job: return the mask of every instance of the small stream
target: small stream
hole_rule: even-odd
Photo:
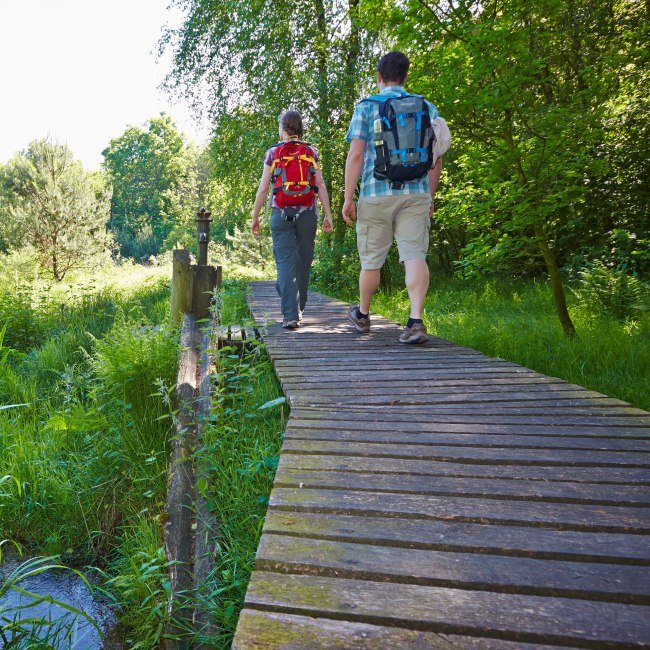
[[[29,606],[35,600],[10,588],[4,595],[0,590],[0,631],[8,620],[21,619],[31,619],[32,624],[22,624],[23,628],[31,629],[36,637],[42,639],[46,638],[52,647],[63,650],[117,650],[123,645],[114,639],[117,622],[114,613],[106,599],[96,592],[92,591],[80,577],[71,570],[48,571],[22,580],[17,584],[23,589],[42,596],[47,596],[78,609],[90,617],[101,631],[101,635],[95,626],[84,617],[69,611],[58,605],[44,602]],[[0,566],[0,588],[10,573],[26,560],[13,558],[6,558]],[[16,633],[8,632],[6,641],[16,640]],[[53,622],[55,625],[38,624],[38,619]],[[0,634],[0,649],[4,646]]]

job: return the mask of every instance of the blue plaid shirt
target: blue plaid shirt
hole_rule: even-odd
[[[388,181],[375,179],[373,173],[376,154],[374,143],[374,122],[379,116],[379,106],[377,102],[361,102],[356,107],[345,139],[350,142],[354,139],[359,139],[365,141],[364,161],[361,182],[360,197],[366,197],[429,193],[429,183],[428,174],[419,180],[406,182],[402,190],[391,189]],[[404,89],[400,86],[393,85],[382,90],[379,94],[388,98],[397,97],[405,93]],[[438,111],[434,105],[426,101],[432,121],[438,116]]]

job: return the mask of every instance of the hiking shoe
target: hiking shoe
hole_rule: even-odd
[[[359,306],[358,304],[354,304],[349,307],[347,314],[347,319],[353,324],[358,332],[363,333],[368,333],[370,330],[370,317],[361,318],[357,317]]]
[[[284,319],[282,325],[283,328],[288,329],[294,330],[298,328],[299,324],[298,320],[294,319]]]
[[[405,344],[422,344],[428,341],[427,329],[423,323],[416,323],[411,327],[405,327],[403,332],[399,338],[399,342]]]

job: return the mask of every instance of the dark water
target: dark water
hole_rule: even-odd
[[[10,589],[6,594],[0,596],[0,629],[7,619],[43,619],[56,622],[55,626],[50,626],[48,640],[55,648],[63,650],[113,650],[123,646],[110,638],[115,638],[116,619],[108,603],[97,593],[92,591],[74,572],[61,570],[49,571],[24,579],[17,583],[21,588],[39,595],[46,595],[79,609],[89,616],[101,630],[102,634],[84,617],[68,611],[57,605],[48,603],[39,603],[24,609],[16,610],[15,608],[33,603],[34,599]],[[23,560],[7,559],[0,567],[0,586],[7,577]],[[0,636],[0,648],[4,647]],[[47,631],[48,625],[41,628]]]

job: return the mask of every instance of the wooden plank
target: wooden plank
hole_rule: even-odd
[[[373,581],[448,587],[496,592],[577,598],[646,605],[650,604],[650,567],[558,560],[551,561],[540,559],[484,554],[399,548],[350,542],[325,540],[271,534],[262,536],[256,559],[256,570],[317,575]]]
[[[334,411],[313,411],[305,412],[302,406],[292,409],[289,426],[304,429],[348,430],[354,422],[364,422],[364,430],[375,431],[406,432],[511,434],[524,435],[578,436],[582,438],[591,437],[604,437],[610,439],[623,437],[646,440],[650,438],[650,429],[644,428],[608,427],[590,427],[562,426],[551,423],[534,426],[523,426],[519,423],[511,424],[501,424],[484,420],[470,423],[438,422],[419,417],[415,412],[412,416],[399,414],[389,419],[377,419],[368,414],[357,415]]]
[[[562,482],[526,481],[498,478],[466,478],[412,475],[310,470],[284,468],[276,474],[274,485],[280,487],[333,488],[384,492],[441,495],[459,495],[490,498],[503,498],[571,503],[596,503],[604,505],[650,504],[650,490],[645,486],[620,486]]]
[[[231,338],[233,342],[241,343],[245,338],[245,335],[242,334],[242,329],[241,325],[237,324],[233,324],[231,327]]]
[[[369,472],[377,474],[404,474],[457,477],[495,477],[533,481],[567,481],[600,484],[635,484],[650,485],[650,469],[630,467],[595,467],[501,464],[502,465],[435,461],[406,458],[398,458],[363,456],[342,456],[294,453],[287,451],[281,455],[278,471],[282,468]]]
[[[287,614],[282,612],[262,611],[245,608],[240,616],[236,635],[232,646],[233,650],[288,648],[292,650],[385,650],[389,648],[404,650],[422,650],[426,648],[434,650],[450,650],[454,648],[470,648],[478,650],[550,650],[559,647],[555,646],[506,641],[502,639],[494,639],[445,634],[395,627],[391,627],[331,619]]]
[[[422,389],[426,387],[426,392],[431,395],[453,395],[457,393],[475,394],[480,393],[502,394],[511,391],[524,391],[532,393],[579,393],[584,397],[605,397],[604,395],[562,382],[553,383],[535,378],[523,380],[516,378],[512,380],[495,380],[474,382],[466,380],[451,380],[444,382],[429,382],[425,384],[421,382],[404,381],[392,386],[384,384],[357,385],[345,387],[345,395],[389,395],[412,394],[416,388]],[[281,375],[281,370],[275,365],[276,369]]]
[[[347,514],[359,514],[364,513],[368,516],[395,516],[422,519],[454,520],[472,523],[498,523],[508,525],[527,525],[569,530],[590,530],[594,532],[627,532],[650,533],[650,516],[647,508],[636,507],[601,506],[578,504],[549,503],[450,496],[435,496],[331,489],[323,490],[304,488],[277,488],[273,489],[270,498],[270,507],[285,510]]]
[[[284,438],[316,440],[345,440],[351,442],[363,442],[443,445],[466,446],[482,446],[534,448],[559,448],[626,451],[646,452],[650,451],[650,439],[567,436],[557,436],[550,432],[544,435],[531,433],[525,434],[513,433],[505,434],[475,433],[417,432],[391,431],[377,431],[372,428],[359,430],[355,429],[304,428],[292,422],[284,433]]]
[[[438,396],[423,395],[337,396],[330,390],[319,388],[306,394],[288,389],[286,391],[296,405],[304,404],[328,406],[334,409],[340,406],[360,405],[393,406],[419,406],[436,407],[434,414],[453,415],[460,412],[470,414],[480,412],[492,415],[534,415],[547,416],[551,410],[554,416],[571,416],[626,417],[639,417],[638,410],[626,405],[620,406],[611,398],[587,398],[573,397],[565,399],[555,396],[515,395],[511,401],[505,396],[490,396],[470,399],[464,404],[449,400],[442,399]]]
[[[246,325],[241,329],[243,329],[245,336],[245,340],[248,341],[253,341],[257,339],[257,337],[253,326],[251,325]]]
[[[487,357],[478,353],[471,353],[445,352],[430,356],[430,358],[397,356],[389,356],[376,354],[366,355],[354,360],[360,362],[364,370],[378,370],[384,368],[394,368],[398,369],[415,367],[423,368],[448,365],[446,366],[471,365],[488,361],[503,362],[503,359]],[[337,370],[350,371],[349,361],[338,355],[319,357],[315,356],[307,359],[300,357],[280,355],[275,361],[277,367],[282,369],[283,373],[288,370],[293,373],[308,372],[313,368],[314,363],[328,370]]]
[[[610,466],[633,466],[650,469],[650,460],[647,455],[631,452],[559,449],[530,449],[479,447],[430,446],[413,444],[405,445],[400,444],[319,440],[304,440],[286,439],[283,445],[283,452],[287,451],[336,455],[362,455],[380,458],[387,456],[394,458],[413,458],[445,461],[449,460],[482,463],[501,463],[562,465],[593,466],[605,467]]]
[[[412,380],[442,378],[488,378],[532,376],[537,376],[533,371],[521,370],[517,367],[494,365],[486,365],[479,367],[466,367],[466,366],[409,370],[396,370],[390,373],[378,371],[361,371],[342,377],[340,373],[334,372],[313,373],[305,376],[296,381],[287,380],[286,383],[290,385],[295,383],[306,384],[343,383],[347,384],[376,382],[395,383],[402,379]]]
[[[398,626],[443,633],[484,635],[498,638],[536,643],[577,643],[603,647],[607,644],[634,644],[650,638],[650,607],[574,599],[492,593],[435,587],[352,580],[306,575],[292,575],[258,571],[253,574],[246,597],[247,607],[279,610],[284,613],[335,618],[378,625]]]
[[[340,380],[349,380],[355,378],[359,373],[369,378],[377,376],[385,377],[390,381],[414,376],[419,378],[430,371],[439,370],[456,369],[466,371],[489,368],[495,369],[500,368],[516,369],[520,367],[515,364],[501,360],[482,358],[472,359],[470,360],[465,359],[461,362],[446,360],[439,361],[433,360],[414,364],[409,361],[404,361],[398,364],[384,365],[378,362],[372,366],[350,367],[350,364],[338,366],[326,364],[319,364],[319,373],[326,377],[336,377]],[[305,367],[284,367],[281,376],[289,381],[293,378],[303,379],[313,374]],[[386,359],[386,364],[391,363]]]
[[[284,534],[299,537],[359,542],[402,548],[418,548],[431,550],[497,554],[546,559],[556,559],[628,564],[650,566],[650,546],[643,535],[557,530],[540,527],[534,528],[523,526],[491,525],[445,521],[300,512],[287,512],[270,509],[265,520],[264,533]]]
[[[294,410],[300,412],[295,416],[305,419],[323,418],[325,414],[333,419],[344,419],[368,423],[380,420],[386,421],[389,415],[393,422],[402,421],[450,423],[478,424],[486,422],[488,417],[486,413],[476,413],[451,415],[446,413],[440,414],[429,406],[407,407],[392,406],[386,407],[373,405],[372,411],[360,404],[348,409],[342,406],[336,409],[327,406],[306,409],[301,405]],[[549,414],[545,416],[531,416],[523,417],[502,415],[490,417],[489,422],[496,424],[512,424],[522,426],[535,426],[539,425],[587,427],[620,427],[649,429],[647,417],[581,416],[557,416]]]

